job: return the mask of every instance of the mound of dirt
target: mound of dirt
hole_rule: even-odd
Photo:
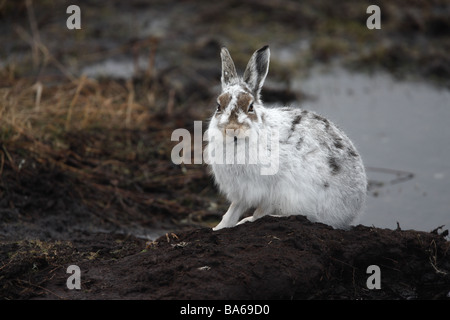
[[[96,234],[89,239],[47,244],[45,253],[27,256],[27,261],[20,264],[3,264],[0,295],[7,298],[70,299],[423,299],[448,299],[450,288],[450,243],[443,238],[447,233],[394,230],[374,228],[359,225],[348,230],[337,230],[323,224],[309,222],[304,216],[293,216],[284,218],[266,217],[251,223],[214,232],[209,227],[167,234],[150,243],[131,237],[116,236],[109,234]],[[69,290],[66,285],[67,277],[66,268],[72,264],[79,265],[81,273],[81,290]],[[369,289],[370,285],[377,276],[381,289]],[[368,266],[379,266],[379,272],[368,271]],[[3,245],[1,252],[18,249]],[[17,283],[23,288],[17,291]],[[35,252],[38,246],[34,243]]]

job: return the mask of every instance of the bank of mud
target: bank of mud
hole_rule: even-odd
[[[213,231],[209,228],[200,228],[174,233],[170,232],[154,241],[146,241],[134,238],[108,234],[94,234],[89,237],[58,242],[23,241],[19,243],[2,243],[1,248],[3,265],[0,294],[5,299],[360,299],[449,299],[450,283],[450,243],[444,239],[445,231],[439,230],[430,233],[411,230],[397,230],[381,229],[359,225],[348,230],[336,230],[319,223],[312,223],[302,216],[292,216],[284,218],[268,217],[233,228]],[[65,284],[69,276],[66,272],[67,267],[73,264],[79,265],[81,272],[81,290],[69,290]],[[380,289],[369,289],[367,283],[372,274],[366,270],[374,264],[380,268]]]

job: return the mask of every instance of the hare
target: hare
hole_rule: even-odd
[[[212,117],[206,134],[208,142],[205,152],[216,183],[219,189],[231,203],[230,207],[214,230],[231,227],[249,221],[253,221],[266,215],[286,216],[291,215],[305,215],[310,221],[324,223],[336,228],[346,229],[362,210],[366,198],[367,180],[362,160],[351,140],[332,122],[313,112],[292,107],[265,107],[260,97],[260,92],[268,72],[270,53],[269,47],[265,46],[253,53],[249,61],[242,78],[237,75],[234,63],[226,47],[221,49],[222,72],[221,77],[222,92],[217,98],[217,108]],[[277,165],[271,174],[262,174],[264,159],[257,159],[259,154],[276,154],[271,161],[276,161]],[[255,209],[252,216],[243,219],[238,223],[243,214],[251,209]],[[263,137],[268,135],[275,137],[269,145]],[[235,163],[240,156],[242,163]]]

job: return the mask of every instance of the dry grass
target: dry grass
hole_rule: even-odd
[[[132,123],[133,128],[140,129],[148,122],[151,116],[147,107],[135,101],[132,82],[127,83],[126,87],[116,82],[101,83],[83,76],[73,82],[67,82],[55,85],[47,85],[40,82],[33,83],[25,79],[12,80],[0,85],[0,119],[1,137],[3,141],[8,140],[13,141],[22,135],[38,140],[61,134],[62,131],[77,130],[87,130],[91,128],[100,126],[109,129],[130,128]],[[0,75],[4,79],[11,79],[10,75]]]

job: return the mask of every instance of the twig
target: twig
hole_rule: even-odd
[[[128,79],[126,83],[126,84],[128,91],[127,107],[126,111],[126,115],[125,124],[126,128],[128,128],[130,127],[132,108],[133,108],[135,92],[134,94],[134,88],[133,84],[132,79]]]
[[[18,169],[9,153],[4,145],[2,143],[1,147],[2,153],[7,159],[9,161],[10,165],[13,169],[13,170],[17,172],[18,170]],[[2,170],[3,168],[3,162],[4,160],[2,158]]]
[[[20,282],[23,283],[36,287],[45,291],[49,293],[54,295],[60,299],[64,300],[67,299],[63,297],[39,285],[31,283],[30,281],[20,280],[22,279],[16,279]]]
[[[169,95],[167,105],[167,116],[171,117],[173,113],[175,98],[175,89],[171,88],[169,92]]]
[[[429,260],[431,265],[438,274],[447,275],[447,272],[441,270],[437,268],[437,248],[436,243],[433,239],[432,242],[430,244],[431,249],[431,253],[429,257]],[[434,245],[434,249],[433,251],[433,247]]]
[[[149,40],[151,45],[150,50],[149,57],[148,66],[146,70],[145,75],[146,79],[150,79],[152,76],[155,62],[155,58],[158,45],[158,38],[154,37],[151,37]]]
[[[39,44],[41,43],[40,38],[40,36],[35,16],[33,7],[32,0],[26,0],[26,5],[28,17],[32,34],[32,53],[33,63],[34,67],[37,67],[39,63]]]
[[[443,275],[447,275],[447,273],[443,271],[438,269],[435,265],[431,259],[431,256],[430,258],[430,263],[432,267],[433,267],[437,274],[438,273]]]
[[[37,90],[36,91],[35,106],[35,110],[38,111],[39,111],[40,104],[43,88],[43,84],[39,81],[33,85],[33,89]]]
[[[440,226],[439,226],[430,232],[430,233],[434,234],[438,234],[438,231],[444,227],[446,225],[442,225]]]
[[[2,175],[3,171],[4,163],[5,155],[2,151],[0,159],[0,176]],[[0,269],[1,271],[1,267]]]
[[[9,260],[9,261],[0,267],[0,271],[7,266],[12,262],[12,259]]]
[[[73,107],[77,100],[80,92],[86,80],[86,76],[84,75],[82,75],[79,81],[78,88],[77,86],[76,92],[69,106],[69,107],[66,119],[65,128],[67,131],[70,127],[70,123],[72,115],[72,111]]]
[[[34,39],[26,32],[24,28],[19,25],[16,25],[15,28],[16,33],[25,41],[29,43],[32,48],[36,45],[39,49],[44,55],[46,59],[51,61],[71,82],[76,82],[76,78],[67,70],[65,66],[61,63],[52,55],[48,49],[42,42],[36,43],[35,44],[35,39]]]

